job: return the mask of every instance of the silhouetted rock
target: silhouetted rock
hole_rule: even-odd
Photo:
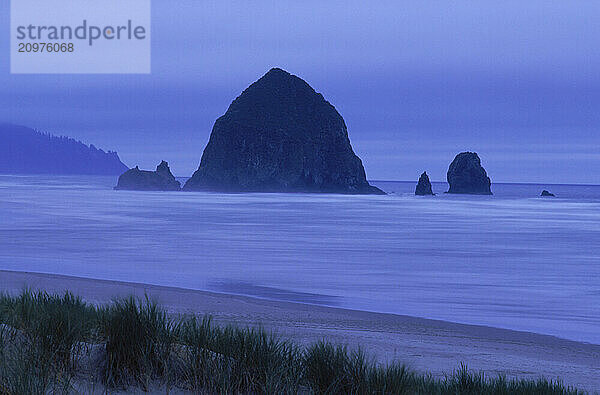
[[[184,186],[184,190],[287,192],[324,192],[358,194],[384,194],[381,190],[370,185],[367,181],[362,163],[352,150],[344,120],[333,106],[303,80],[283,70],[275,68],[251,85],[237,98],[233,101],[226,113],[215,122],[208,144],[205,149],[198,169]]]
[[[480,159],[476,153],[470,152],[464,152],[457,155],[451,164],[447,173],[447,180],[450,186],[447,193],[462,194],[472,194],[491,195],[491,181],[481,163]]]
[[[42,133],[27,127],[8,124],[0,124],[0,174],[46,174],[69,175],[118,175],[127,170],[127,166],[121,162],[116,152],[106,152],[92,145],[88,146],[76,140],[66,137],[58,137]]]
[[[555,197],[555,195],[546,190],[543,190],[541,194],[542,197]]]
[[[170,170],[167,162],[163,161],[157,166],[156,171],[150,171],[140,170],[136,165],[136,167],[125,172],[119,177],[117,186],[113,189],[120,190],[130,190],[153,191],[179,191],[181,187],[180,183],[175,179]]]
[[[423,172],[420,177],[415,191],[415,195],[423,196],[426,195],[435,195],[432,191],[432,186],[428,176],[426,172]]]

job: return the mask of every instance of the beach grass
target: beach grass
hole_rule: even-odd
[[[19,331],[22,343],[36,349],[39,358],[43,361],[53,362],[69,369],[74,368],[74,357],[78,352],[78,348],[85,342],[91,339],[93,331],[97,328],[97,312],[95,308],[85,303],[79,298],[68,292],[61,296],[52,295],[42,292],[34,293],[30,291],[23,291],[20,295],[13,297],[6,295],[0,296],[0,318],[1,322],[11,328]]]
[[[156,303],[147,299],[143,302],[129,296],[129,298],[114,301],[111,305],[98,309],[99,334],[105,346],[105,359],[103,369],[104,382],[110,387],[126,387],[131,384],[133,380],[144,388],[155,378],[168,377],[168,364],[174,341],[174,324],[167,316],[166,312],[159,307]]]
[[[201,319],[191,317],[182,322],[178,327],[177,336],[183,348],[180,354],[183,360],[184,371],[183,382],[186,388],[195,391],[207,389],[211,392],[242,393],[298,393],[302,381],[301,350],[292,343],[279,339],[262,328],[240,328],[231,326],[223,327],[214,326],[208,317]]]
[[[124,298],[103,306],[94,306],[67,292],[62,296],[24,290],[20,295],[0,295],[0,394],[82,393],[82,382],[107,389],[151,391],[154,387],[168,393],[171,389],[192,393],[213,394],[492,394],[585,394],[579,390],[565,386],[560,381],[543,379],[532,380],[509,378],[502,376],[489,377],[480,372],[472,372],[465,364],[441,379],[415,371],[400,363],[385,365],[378,364],[362,349],[353,349],[323,341],[304,347],[278,337],[262,328],[247,328],[215,325],[209,317],[191,316],[172,318],[155,302],[148,299]]]

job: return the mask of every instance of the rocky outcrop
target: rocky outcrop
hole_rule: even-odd
[[[275,67],[252,85],[233,101],[226,113],[215,122],[209,141],[203,153],[199,168],[184,186],[184,190],[191,191],[206,190],[231,192],[246,191],[275,192],[322,192],[356,194],[384,194],[367,182],[362,162],[352,149],[344,120],[333,106],[303,80]]]
[[[136,165],[136,167],[125,172],[119,177],[117,186],[113,189],[120,190],[160,191],[178,191],[181,189],[181,185],[172,174],[166,161],[162,161],[157,167],[156,171],[150,171],[140,170]]]
[[[481,163],[479,156],[473,152],[464,152],[457,155],[451,164],[447,173],[447,180],[450,186],[447,193],[462,194],[468,194],[491,195],[491,181]]]
[[[112,151],[105,151],[94,146],[85,144],[72,138],[55,136],[22,126],[0,123],[0,174],[44,174],[67,175],[104,175],[117,176],[129,168],[122,163],[117,153]]]
[[[555,197],[555,195],[546,190],[544,190],[542,191],[540,196],[543,197]]]
[[[420,177],[415,191],[415,195],[421,196],[430,195],[434,195],[433,191],[432,190],[432,186],[428,176],[426,172],[423,172]]]

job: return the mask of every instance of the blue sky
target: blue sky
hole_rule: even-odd
[[[238,1],[152,0],[152,75],[9,75],[8,2],[0,4],[0,23],[6,33],[0,45],[0,98],[0,121],[24,124],[56,134],[68,135],[103,148],[117,150],[126,165],[153,168],[163,159],[170,162],[175,175],[189,176],[196,168],[214,122],[244,88],[275,65],[301,77],[327,98],[345,118],[355,151],[362,157],[369,179],[414,180],[426,169],[433,180],[444,180],[447,168],[456,153],[466,150],[478,151],[493,182],[600,183],[600,3],[585,1],[480,1],[474,2],[424,1]]]

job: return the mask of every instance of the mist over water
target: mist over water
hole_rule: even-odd
[[[434,182],[435,197],[413,197],[415,183],[373,182],[389,196],[359,196],[287,194],[233,194],[112,191],[116,177],[37,176],[0,176],[0,269],[51,273],[200,289],[409,315],[537,332],[600,344],[600,186],[493,184],[494,196],[460,196],[443,194],[448,185]],[[557,199],[543,199],[538,197],[543,188],[557,194]]]

